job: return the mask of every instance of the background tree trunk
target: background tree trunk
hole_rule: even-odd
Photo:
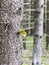
[[[20,35],[17,35],[17,32],[20,30],[21,26],[21,22],[23,18],[22,15],[23,14],[22,11],[22,4],[23,0],[1,0],[0,3],[0,65],[22,65],[21,57],[22,55],[22,39]]]
[[[49,19],[48,21],[49,17],[49,12],[47,12],[47,34],[49,35]],[[48,50],[49,41],[49,37],[48,35],[46,38],[46,50]],[[49,11],[49,1],[47,0],[47,11]]]
[[[34,15],[35,21],[35,27],[34,38],[34,42],[33,55],[32,65],[41,65],[41,61],[42,51],[42,42],[43,30],[43,14],[44,10],[43,6],[44,4],[44,0],[36,0],[38,1],[35,0],[34,3],[35,7],[34,5],[35,11],[34,13],[35,17]]]

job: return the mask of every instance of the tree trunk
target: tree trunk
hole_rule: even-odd
[[[23,47],[25,51],[26,49],[26,42],[23,42]],[[25,37],[23,40],[24,41],[26,41]]]
[[[35,22],[35,27],[34,32],[35,30],[34,35],[34,42],[33,55],[32,65],[41,65],[41,61],[42,51],[42,42],[43,30],[43,14],[44,10],[43,6],[44,4],[44,0],[40,1],[42,0],[36,0],[38,1],[35,0],[34,4],[36,4],[34,6],[35,10],[34,14]]]
[[[46,38],[46,50],[48,50],[49,41],[49,37],[48,35]],[[49,35],[49,20],[47,20],[47,34]],[[47,11],[49,11],[49,1],[47,0]],[[47,12],[47,19],[49,19],[49,12]]]
[[[20,25],[23,17],[22,16],[22,4],[23,0],[1,0],[0,3],[0,65],[22,65],[21,57],[22,55],[22,38],[19,34],[18,36],[17,33],[20,29],[21,27],[21,25]]]

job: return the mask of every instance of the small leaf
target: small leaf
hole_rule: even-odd
[[[19,31],[21,36],[26,37],[26,31],[24,29],[20,29],[20,31]]]

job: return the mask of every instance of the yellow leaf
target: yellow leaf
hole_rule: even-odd
[[[19,31],[21,36],[26,37],[26,33],[24,29],[20,29],[20,31]]]

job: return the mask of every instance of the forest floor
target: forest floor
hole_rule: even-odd
[[[22,60],[23,64],[21,65],[32,65],[32,60],[33,48],[33,39],[35,38],[31,37],[27,37],[25,43],[26,41],[26,49],[24,50],[23,48],[22,53]],[[49,65],[49,49],[47,52],[45,48],[46,39],[47,38],[43,37],[43,45],[42,46],[43,50],[42,61],[42,65]]]

